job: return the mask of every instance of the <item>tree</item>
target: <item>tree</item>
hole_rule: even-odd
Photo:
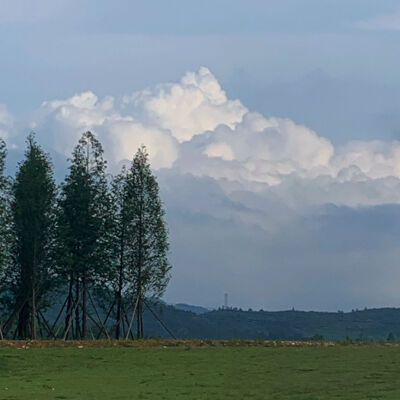
[[[52,166],[48,157],[36,142],[33,133],[27,138],[27,148],[24,161],[20,163],[12,189],[13,195],[12,205],[13,227],[15,238],[14,252],[16,267],[16,274],[14,284],[16,299],[15,313],[18,314],[18,323],[17,330],[19,338],[25,338],[29,336],[34,339],[36,338],[38,311],[45,306],[46,296],[52,288],[54,260],[52,255],[54,246],[54,233],[56,189],[52,171]]]
[[[158,184],[150,168],[146,149],[143,145],[138,151],[126,176],[126,184],[124,196],[124,210],[123,219],[129,227],[129,232],[127,243],[129,250],[128,269],[134,295],[137,300],[137,338],[143,338],[143,303],[146,297],[159,298],[164,292],[170,277],[169,272],[171,268],[167,258],[167,253],[169,248],[167,231],[164,219],[165,215],[159,195],[159,189]]]
[[[395,340],[395,336],[391,331],[388,335],[387,339],[386,340],[390,342],[396,341]]]
[[[89,287],[104,280],[108,272],[110,262],[109,239],[109,223],[110,201],[106,173],[106,162],[103,158],[103,150],[100,143],[91,132],[86,132],[82,136],[74,150],[68,174],[61,188],[61,195],[59,204],[60,210],[58,221],[58,232],[60,265],[64,268],[61,272],[69,282],[69,287],[65,325],[65,329],[67,334],[71,323],[72,314],[75,313],[75,338],[85,338],[87,334],[87,318]]]
[[[115,293],[115,301],[117,306],[115,332],[115,338],[119,340],[120,336],[122,315],[122,306],[123,295],[128,291],[130,280],[128,279],[128,268],[130,257],[129,238],[132,227],[127,218],[128,205],[133,204],[127,200],[128,195],[127,188],[127,169],[123,166],[121,173],[114,177],[112,184],[111,194],[113,211],[112,213],[113,217],[112,241],[113,257],[113,277],[112,281]]]
[[[10,184],[9,180],[5,175],[5,162],[7,153],[6,149],[6,145],[3,139],[0,137],[0,272],[1,284],[3,281],[3,273],[10,258],[10,226],[11,222],[10,207]]]
[[[10,277],[10,270],[12,257],[12,232],[11,228],[12,224],[11,209],[11,190],[11,183],[9,178],[5,176],[5,162],[7,153],[5,141],[0,138],[0,288],[1,310],[3,313],[7,311],[10,305],[10,298],[8,289],[8,285]],[[0,336],[1,338],[4,329],[0,328]]]

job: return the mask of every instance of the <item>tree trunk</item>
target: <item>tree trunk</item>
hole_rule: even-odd
[[[142,315],[143,311],[142,296],[142,276],[143,254],[143,214],[142,216],[143,210],[143,197],[141,196],[139,208],[139,232],[138,255],[138,318],[137,335],[138,339],[143,339],[143,322]]]
[[[82,332],[82,338],[85,339],[87,335],[87,289],[88,291],[87,284],[87,277],[86,272],[87,271],[83,272],[82,283]]]
[[[33,246],[33,262],[32,266],[31,287],[32,300],[31,321],[31,337],[34,341],[36,338],[36,333],[37,329],[36,324],[37,319],[36,298],[36,277],[37,271],[36,273],[37,263],[37,241],[35,237],[34,241]]]
[[[120,337],[120,330],[122,314],[121,309],[122,311],[122,297],[123,275],[123,248],[121,248],[120,262],[119,277],[119,282],[117,296],[117,323],[116,327],[115,338],[118,340]]]
[[[137,338],[140,339],[141,339],[141,317],[140,319],[141,311],[141,300],[139,296],[138,300],[137,309]]]
[[[137,306],[137,337],[138,339],[142,339],[144,335],[143,322],[143,302],[141,294],[139,294],[139,296]]]
[[[79,303],[78,305],[80,298],[80,287],[79,276],[78,273],[76,277],[75,290],[75,298],[76,296],[75,302],[76,306],[75,307],[75,339],[79,339],[81,335],[80,324]]]
[[[22,309],[24,306],[26,302],[26,300],[24,301],[17,302],[17,305],[12,313],[8,319],[3,326],[3,335],[6,336],[11,329],[13,325],[14,320],[18,317],[19,322],[19,317]],[[19,330],[17,329],[14,331],[16,332]],[[18,327],[19,323],[18,321],[17,327]]]
[[[70,324],[70,320],[72,317],[72,309],[73,291],[73,287],[74,279],[73,274],[71,271],[70,277],[69,288],[67,304],[65,322],[65,331],[67,330]]]
[[[122,227],[121,231],[119,248],[120,252],[119,273],[119,279],[117,297],[117,322],[115,336],[117,340],[120,338],[121,327],[122,309],[122,294],[123,284],[124,262],[125,236],[125,217],[123,214],[122,221]]]
[[[18,338],[22,339],[26,339],[28,336],[29,315],[29,307],[28,302],[25,302],[19,313],[18,318],[17,333],[18,331]]]
[[[35,287],[35,283],[33,280],[32,289],[32,311],[31,315],[32,339],[35,340],[36,340],[36,333],[37,329],[36,324],[37,318],[36,299],[36,292]]]
[[[122,303],[121,292],[120,288],[119,287],[117,294],[117,315],[116,317],[117,321],[115,335],[115,337],[118,341],[120,337],[121,313]]]

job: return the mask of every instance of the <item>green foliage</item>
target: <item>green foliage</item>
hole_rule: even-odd
[[[6,150],[4,141],[0,139],[0,286],[2,304],[10,305],[9,314],[4,331],[7,337],[12,330],[19,338],[36,337],[36,325],[40,322],[51,336],[49,325],[39,313],[49,304],[49,295],[60,296],[69,291],[65,302],[59,298],[53,301],[66,305],[62,313],[64,320],[63,335],[67,339],[71,326],[75,339],[88,337],[87,322],[89,317],[93,323],[93,312],[100,318],[92,295],[97,294],[97,305],[101,302],[99,294],[114,298],[118,293],[118,322],[123,308],[122,299],[136,298],[141,324],[142,318],[142,301],[146,296],[156,300],[163,294],[169,279],[170,266],[167,259],[168,243],[163,210],[156,179],[151,171],[144,146],[138,151],[129,170],[124,169],[113,181],[111,191],[106,173],[106,165],[101,144],[91,132],[85,132],[73,151],[68,174],[61,186],[58,197],[49,159],[36,142],[33,135],[28,135],[25,159],[19,165],[16,177],[12,185],[4,175]],[[99,322],[94,321],[98,329]]]
[[[114,287],[117,294],[117,315],[116,338],[119,338],[119,329],[123,296],[136,304],[138,319],[138,336],[143,337],[142,302],[143,297],[159,298],[163,294],[169,279],[170,266],[167,257],[168,248],[167,231],[164,221],[164,212],[159,195],[158,185],[154,176],[151,171],[146,150],[143,146],[137,152],[129,169],[123,168],[121,173],[114,178],[112,186],[113,211],[113,233],[114,265]]]
[[[325,340],[323,335],[318,334],[314,334],[314,335],[310,337],[310,340],[313,341],[323,341]]]
[[[183,338],[216,339],[230,339],[234,338],[251,339],[323,340],[345,341],[349,343],[355,342],[359,337],[360,329],[363,333],[363,341],[380,340],[387,340],[388,332],[392,332],[395,337],[400,336],[400,309],[391,308],[371,309],[357,313],[347,313],[340,314],[333,312],[306,312],[298,311],[256,312],[225,310],[212,311],[200,314],[182,311],[171,306],[160,304],[158,308],[153,307],[176,337]],[[164,337],[168,339],[169,335],[147,310],[144,315],[144,320],[146,328],[146,334],[152,337]]]
[[[165,215],[159,195],[159,188],[156,180],[151,170],[146,149],[143,145],[136,154],[126,178],[127,185],[125,195],[125,202],[127,206],[126,216],[131,228],[131,233],[129,237],[129,246],[132,250],[129,265],[130,278],[137,292],[155,298],[160,297],[164,292],[170,278],[169,273],[171,267],[168,262],[167,253],[169,248],[168,235],[164,220]]]
[[[13,283],[17,299],[17,307],[25,303],[19,314],[20,335],[27,335],[28,321],[32,316],[35,308],[38,310],[46,306],[46,296],[54,285],[54,233],[56,188],[52,172],[52,166],[47,156],[35,141],[33,135],[29,135],[27,142],[27,148],[24,161],[20,165],[12,188],[13,196],[12,206],[15,260],[16,264],[15,274]],[[30,326],[32,335],[35,335],[34,328]]]
[[[69,277],[71,273],[86,274],[91,283],[100,282],[101,277],[105,275],[109,257],[109,253],[107,249],[108,229],[108,216],[110,208],[106,175],[106,162],[103,158],[103,150],[100,143],[91,132],[86,132],[82,136],[74,150],[68,175],[61,187],[61,193],[59,203],[58,231],[60,262],[62,269],[61,273]]]
[[[61,194],[59,202],[58,235],[60,273],[69,283],[68,302],[66,320],[66,326],[70,326],[71,315],[75,308],[76,316],[75,337],[87,337],[87,305],[90,287],[104,283],[108,281],[112,253],[109,249],[110,245],[110,200],[106,175],[106,162],[103,158],[103,150],[100,143],[91,132],[86,132],[82,136],[74,150],[68,175],[61,188]]]
[[[127,191],[127,171],[124,165],[121,172],[113,178],[111,186],[112,220],[112,233],[111,240],[112,260],[113,258],[111,280],[112,286],[115,292],[120,292],[121,296],[126,295],[127,292],[132,291],[132,283],[128,278],[128,267],[132,259],[132,248],[128,245],[129,237],[132,233],[132,225],[127,217],[128,208],[130,204],[126,200],[128,196]]]
[[[388,335],[388,336],[386,340],[391,342],[394,341],[395,341],[395,337],[393,333],[391,331]]]
[[[4,285],[4,273],[7,266],[11,261],[11,219],[10,196],[10,180],[5,175],[5,163],[7,151],[5,142],[0,137],[0,288]]]

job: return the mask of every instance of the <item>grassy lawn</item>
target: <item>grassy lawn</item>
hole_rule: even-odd
[[[343,400],[352,399],[400,399],[400,347],[370,346],[348,346],[300,348],[280,347],[276,348],[258,347],[159,347],[105,347],[81,348],[73,347],[35,348],[21,349],[5,347],[0,348],[0,400],[69,399],[98,400],[125,399],[196,399],[200,400],[215,399],[245,400],[286,399],[306,400],[329,399]]]

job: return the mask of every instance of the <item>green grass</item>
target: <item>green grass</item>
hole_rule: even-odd
[[[157,347],[61,348],[30,348],[26,349],[0,348],[0,400],[91,399],[107,400],[118,399],[160,399],[183,400],[234,399],[243,400],[288,399],[305,400],[334,399],[338,400],[357,399],[400,399],[400,348],[380,346],[349,346],[298,348],[280,347],[276,348],[256,347]]]

